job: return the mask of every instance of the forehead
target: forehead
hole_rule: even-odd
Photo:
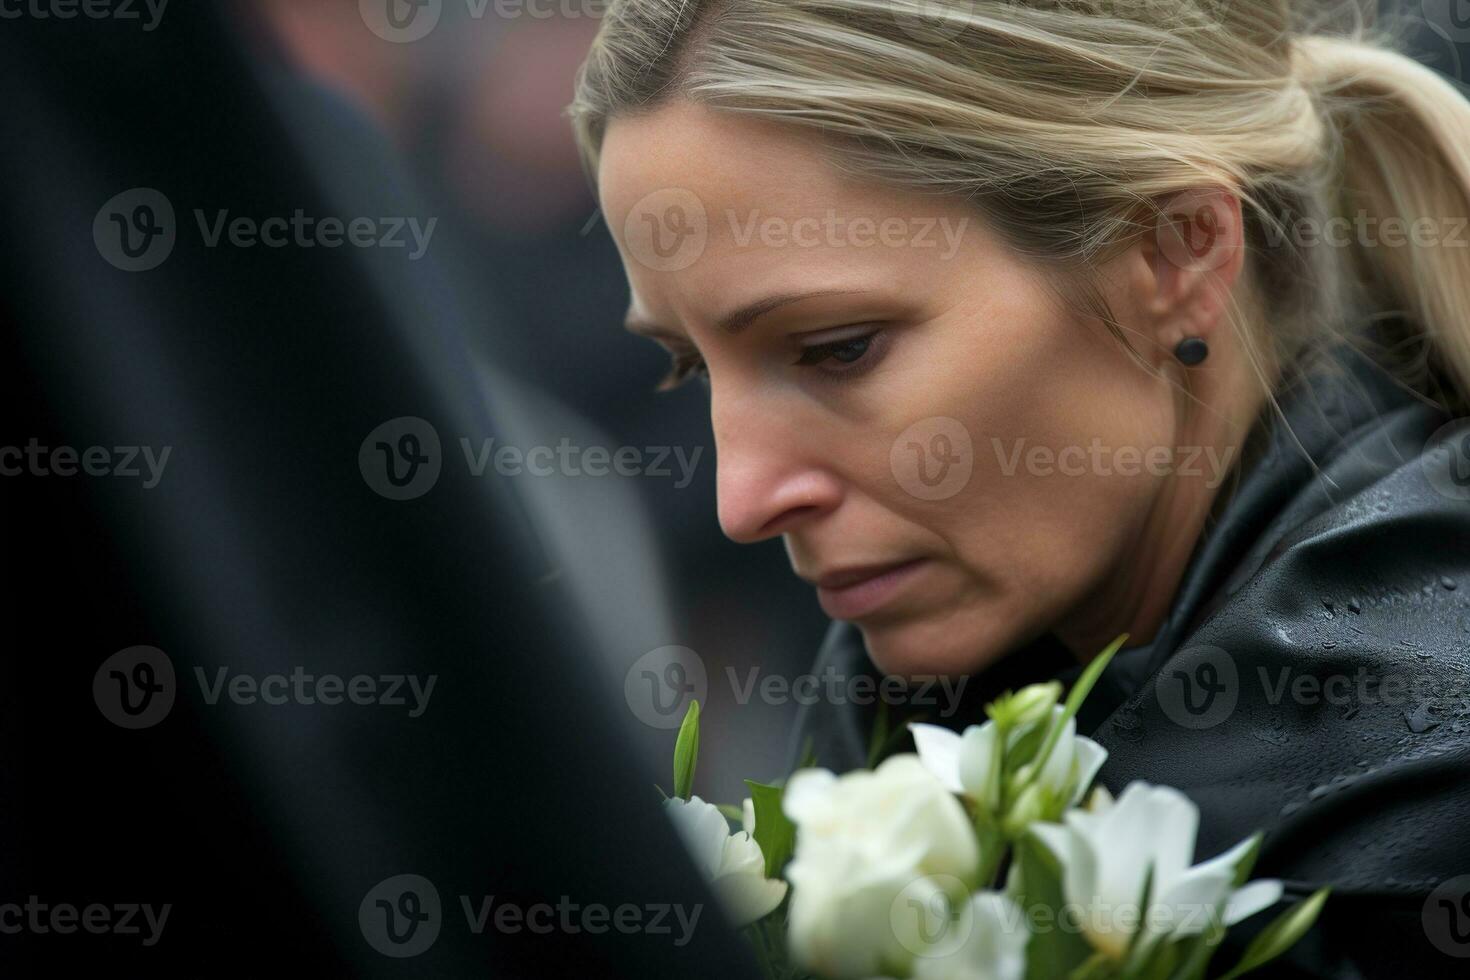
[[[735,206],[745,201],[773,209],[834,200],[850,189],[826,159],[823,144],[812,132],[733,112],[724,112],[686,101],[673,101],[649,113],[615,117],[608,125],[601,148],[598,175],[599,195],[611,226],[618,228],[640,199],[661,190],[680,188],[693,192],[707,207]]]
[[[964,245],[971,248],[979,231],[965,202],[858,179],[842,173],[830,158],[830,147],[808,129],[677,101],[649,113],[615,118],[607,128],[600,157],[598,179],[602,208],[629,275],[633,311],[638,318],[697,319],[705,307],[738,298],[758,284],[772,291],[795,291],[821,286],[839,289],[858,283],[874,289],[938,271],[931,266],[945,246],[937,222],[963,231]],[[898,242],[902,247],[880,247],[879,242]]]

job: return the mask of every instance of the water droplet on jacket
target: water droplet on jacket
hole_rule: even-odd
[[[1351,599],[1347,604],[1347,608],[1351,613],[1356,614],[1361,613],[1361,606],[1357,599]]]
[[[1321,646],[1325,649],[1334,649],[1337,645],[1337,641],[1331,640],[1324,640]]]
[[[1428,704],[1420,706],[1412,711],[1404,711],[1404,717],[1410,730],[1415,734],[1423,734],[1438,726],[1439,721],[1429,717]]]
[[[1452,591],[1456,589],[1457,584],[1454,579],[1447,576],[1442,576],[1440,580],[1440,584],[1445,590]]]

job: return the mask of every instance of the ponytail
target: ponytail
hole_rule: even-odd
[[[1461,91],[1432,70],[1391,49],[1327,36],[1300,36],[1293,41],[1293,73],[1318,99],[1339,138],[1340,216],[1364,216],[1372,237],[1359,237],[1354,247],[1356,270],[1380,308],[1401,308],[1422,330],[1431,356],[1455,385],[1462,400],[1470,396],[1470,208],[1470,103]]]

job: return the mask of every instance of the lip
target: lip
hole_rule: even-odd
[[[855,566],[832,571],[821,576],[816,583],[819,602],[825,613],[833,619],[852,620],[873,613],[890,600],[927,561],[921,558],[884,565]]]

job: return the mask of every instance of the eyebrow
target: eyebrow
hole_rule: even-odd
[[[803,300],[820,296],[854,294],[867,291],[858,289],[830,289],[772,295],[747,304],[723,315],[715,321],[717,326],[726,333],[733,335],[738,334],[762,316],[784,306]],[[682,335],[670,329],[640,318],[630,311],[624,322],[625,328],[632,332],[649,336],[681,339]]]

